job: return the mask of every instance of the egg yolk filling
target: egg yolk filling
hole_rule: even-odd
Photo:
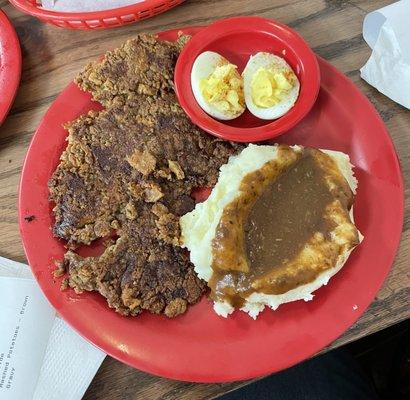
[[[234,115],[243,111],[244,107],[243,81],[237,70],[235,65],[228,63],[223,65],[217,66],[210,76],[200,81],[200,90],[206,102],[207,102],[224,114],[228,113]]]
[[[279,103],[295,84],[296,77],[293,71],[277,71],[260,67],[253,76],[250,85],[251,96],[254,103],[257,107],[265,108],[269,108]]]

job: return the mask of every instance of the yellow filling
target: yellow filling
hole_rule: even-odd
[[[274,71],[274,70],[261,67],[257,71],[252,78],[250,86],[252,100],[257,107],[268,108],[278,104],[294,85],[296,77],[293,71]]]
[[[243,111],[244,106],[243,81],[234,64],[227,63],[216,68],[209,77],[200,81],[200,90],[206,102],[210,104],[222,113],[227,114],[235,115]]]

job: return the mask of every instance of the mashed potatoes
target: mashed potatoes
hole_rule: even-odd
[[[190,256],[198,276],[210,283],[214,271],[212,267],[214,254],[212,244],[224,211],[240,194],[240,190],[244,177],[255,171],[260,170],[267,162],[277,161],[278,165],[287,162],[277,146],[264,146],[250,145],[238,155],[231,157],[228,163],[221,167],[219,179],[210,196],[205,202],[198,204],[193,211],[183,216],[180,221],[183,245],[190,250]],[[311,265],[316,267],[325,262],[323,249],[325,245],[331,244],[338,249],[338,254],[331,266],[320,271],[311,282],[299,285],[292,289],[282,293],[274,294],[269,293],[265,290],[258,290],[258,279],[253,282],[253,289],[240,305],[240,309],[254,318],[267,306],[273,309],[284,303],[302,299],[306,301],[313,299],[312,292],[328,282],[331,277],[341,269],[357,242],[354,238],[359,234],[349,218],[343,218],[343,213],[338,212],[338,207],[330,207],[328,212],[329,218],[332,222],[331,239],[327,241],[316,235],[309,241],[295,258],[287,263],[287,267],[294,268]],[[353,175],[349,157],[343,153],[325,150],[321,151],[333,159],[339,175],[344,177],[353,193],[356,191],[357,182]],[[225,317],[234,311],[234,305],[221,298],[214,298],[214,308],[217,314]],[[302,146],[291,146],[291,151],[296,155],[304,151]],[[329,179],[327,183],[330,191],[335,182]],[[270,222],[275,225],[275,220]]]

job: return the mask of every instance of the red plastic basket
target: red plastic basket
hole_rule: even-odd
[[[60,27],[74,29],[100,29],[116,27],[135,22],[140,20],[149,18],[166,11],[182,3],[185,0],[147,0],[136,4],[114,9],[95,12],[78,13],[56,12],[42,9],[40,5],[34,0],[9,0],[16,8],[23,12],[36,17],[42,21]]]

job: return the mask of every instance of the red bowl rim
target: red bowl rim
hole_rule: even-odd
[[[180,104],[194,124],[213,135],[228,140],[243,142],[251,142],[272,139],[286,132],[298,123],[312,108],[317,98],[320,87],[320,74],[319,65],[315,54],[306,42],[297,32],[285,25],[274,20],[253,16],[236,17],[219,20],[215,22],[196,34],[185,46],[177,60],[174,77],[175,91]],[[296,106],[282,117],[258,127],[244,128],[230,126],[209,116],[197,103],[191,89],[188,94],[183,85],[187,85],[186,74],[191,72],[192,65],[197,56],[202,52],[204,47],[208,45],[218,37],[228,35],[236,32],[250,29],[268,32],[274,29],[275,35],[293,37],[298,45],[302,48],[305,55],[300,57],[300,50],[295,52],[305,73],[309,73],[309,79],[301,87],[301,91],[308,93],[307,104],[302,108]],[[297,105],[301,95],[300,93],[296,105]]]
[[[95,20],[112,18],[116,18],[123,15],[132,14],[151,9],[170,4],[172,0],[146,0],[142,2],[126,6],[105,10],[89,12],[58,12],[44,9],[31,3],[27,0],[9,0],[12,4],[20,10],[36,17],[50,19],[56,19],[64,21],[83,20]],[[178,0],[172,2],[177,4],[178,4]],[[184,0],[180,0],[179,2],[185,1]]]

